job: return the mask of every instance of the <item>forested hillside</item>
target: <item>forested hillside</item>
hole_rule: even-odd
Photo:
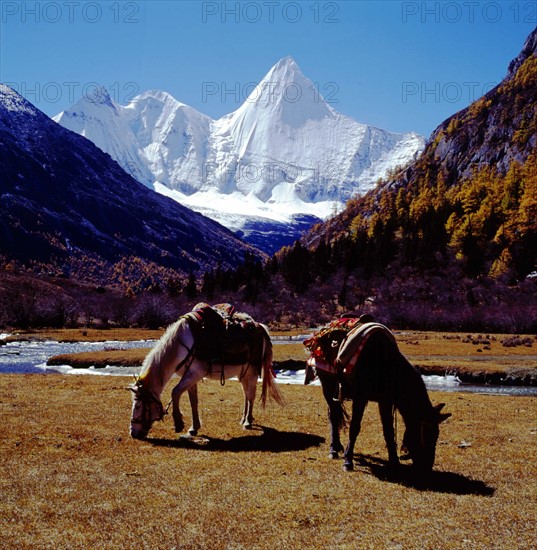
[[[485,96],[444,122],[433,132],[424,152],[415,163],[393,175],[388,181],[379,183],[377,190],[349,202],[345,211],[325,225],[316,227],[301,241],[307,248],[317,248],[321,242],[333,244],[340,239],[349,239],[368,270],[380,270],[396,259],[406,265],[429,267],[455,263],[469,276],[507,276],[519,281],[535,270],[537,242],[537,30],[529,37],[521,54],[512,64],[505,80]]]
[[[537,330],[537,30],[528,37],[520,54],[511,64],[503,82],[480,99],[443,122],[432,134],[423,153],[414,163],[397,171],[366,195],[349,201],[345,210],[327,222],[316,226],[295,245],[281,250],[266,267],[262,276],[264,295],[271,294],[268,307],[285,302],[284,293],[291,293],[296,301],[291,317],[320,319],[350,308],[371,310],[390,323],[408,326],[498,330]],[[251,277],[245,287],[251,296],[255,279]]]

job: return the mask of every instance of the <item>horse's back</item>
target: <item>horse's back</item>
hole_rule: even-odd
[[[387,398],[393,401],[400,386],[408,375],[407,370],[413,368],[399,350],[396,344],[388,335],[381,331],[375,331],[368,339],[352,372],[351,378],[356,392],[362,395],[368,400],[379,401]]]

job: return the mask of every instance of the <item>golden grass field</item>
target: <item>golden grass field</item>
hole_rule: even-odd
[[[155,425],[147,441],[132,440],[128,434],[131,400],[127,378],[54,375],[1,375],[0,398],[3,426],[0,438],[2,465],[0,511],[0,548],[151,548],[228,549],[393,548],[409,549],[496,548],[534,549],[537,538],[537,400],[532,398],[433,392],[431,400],[444,402],[452,416],[441,427],[435,470],[428,488],[418,488],[405,481],[408,467],[403,467],[402,482],[385,478],[386,454],[376,407],[368,405],[356,449],[363,457],[354,472],[343,472],[342,462],[328,459],[326,408],[319,386],[282,386],[288,406],[269,405],[265,411],[255,406],[256,429],[245,433],[239,425],[243,393],[238,383],[205,382],[199,385],[203,427],[199,437],[190,443],[176,437],[170,417]],[[398,421],[398,438],[402,437],[402,421]],[[167,404],[171,384],[162,399]],[[189,418],[186,397],[182,405]]]

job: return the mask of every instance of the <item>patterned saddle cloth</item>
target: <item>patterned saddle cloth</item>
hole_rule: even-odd
[[[379,323],[373,322],[373,318],[367,314],[359,317],[351,315],[345,315],[329,324],[309,339],[304,341],[304,345],[310,350],[311,354],[307,362],[305,384],[311,382],[316,376],[316,371],[320,370],[335,375],[341,372],[348,374],[352,372],[368,339],[374,332],[379,331],[385,332],[395,343],[395,339],[387,327]]]

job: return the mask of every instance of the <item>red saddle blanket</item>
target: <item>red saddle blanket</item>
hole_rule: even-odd
[[[391,338],[396,346],[395,339],[389,329],[380,323],[372,322],[372,317],[368,315],[358,317],[343,317],[332,322],[310,338],[304,341],[304,345],[312,352],[307,362],[306,385],[312,378],[310,369],[315,368],[333,374],[342,371],[348,374],[352,372],[369,337],[376,331],[383,331]]]
[[[307,361],[307,370],[305,384],[314,379],[316,375],[312,374],[312,368],[319,369],[334,374],[338,371],[335,363],[340,346],[351,330],[367,321],[371,320],[371,317],[363,315],[359,317],[354,314],[346,314],[321,329],[311,337],[304,341],[304,346],[312,353]]]

